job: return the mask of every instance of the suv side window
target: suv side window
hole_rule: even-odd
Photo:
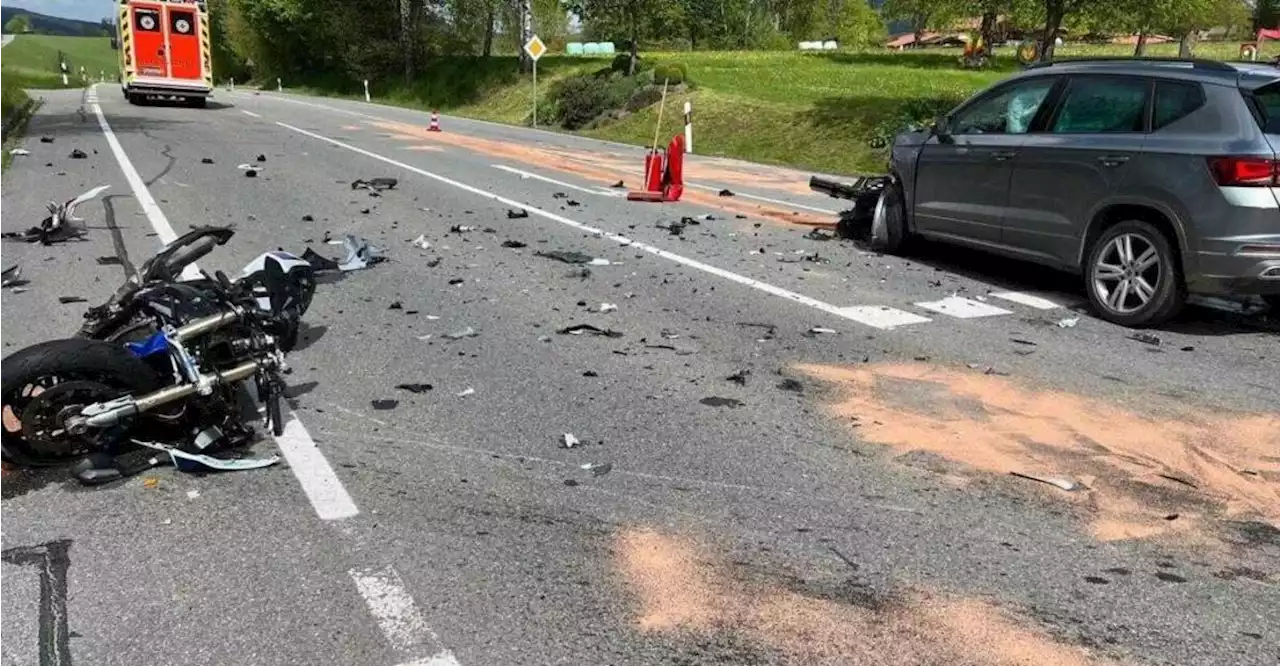
[[[1024,134],[1028,132],[1039,109],[1056,83],[1056,78],[1045,77],[1016,83],[993,92],[990,96],[976,101],[958,112],[949,122],[952,134]]]
[[[1185,117],[1200,108],[1205,102],[1205,97],[1202,89],[1199,84],[1177,81],[1166,81],[1162,80],[1155,83],[1155,91],[1152,130],[1158,130]]]
[[[1065,97],[1052,122],[1050,132],[1057,134],[1084,133],[1128,133],[1144,131],[1148,95],[1151,88],[1151,82],[1147,79],[1124,77],[1073,77],[1065,93]]]

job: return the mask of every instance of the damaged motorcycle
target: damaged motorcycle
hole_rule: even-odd
[[[18,351],[0,362],[3,428],[1,445],[4,462],[24,466],[53,466],[80,460],[73,472],[83,483],[97,483],[122,478],[115,456],[140,446],[165,452],[179,469],[247,469],[265,464],[215,458],[208,454],[250,443],[256,434],[248,423],[257,417],[242,388],[254,388],[265,412],[265,422],[277,436],[283,433],[281,400],[285,389],[286,355],[297,343],[301,318],[311,303],[316,284],[312,266],[300,258],[279,250],[256,257],[233,281],[219,270],[213,276],[187,268],[232,237],[235,231],[225,227],[199,227],[173,241],[139,268],[106,303],[90,309],[76,337],[41,343]]]

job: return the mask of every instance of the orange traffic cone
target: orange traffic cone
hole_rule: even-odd
[[[433,110],[431,114],[430,123],[427,131],[436,132],[440,132],[441,130],[439,122],[439,115],[437,111]]]

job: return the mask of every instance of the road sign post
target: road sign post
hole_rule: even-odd
[[[523,46],[525,53],[530,57],[532,64],[533,98],[532,126],[536,128],[537,124],[537,106],[538,102],[537,91],[537,63],[539,59],[547,50],[545,45],[538,36],[534,35]]]

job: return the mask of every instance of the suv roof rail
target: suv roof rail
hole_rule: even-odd
[[[1216,60],[1192,58],[1148,57],[1100,56],[1096,57],[1084,57],[1057,59],[1047,62],[1034,63],[1028,66],[1028,69],[1044,68],[1063,64],[1086,63],[1151,63],[1190,64],[1195,69],[1231,72],[1239,71],[1234,67],[1226,62]]]

